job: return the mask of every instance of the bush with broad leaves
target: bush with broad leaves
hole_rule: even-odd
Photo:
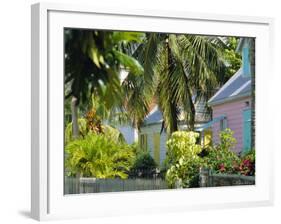
[[[200,166],[202,162],[202,158],[200,158],[199,154],[202,150],[201,145],[196,144],[196,141],[199,136],[199,134],[195,132],[177,131],[172,134],[170,139],[167,142],[167,155],[165,163],[168,164],[168,169],[166,175],[166,179],[168,183],[169,187],[173,188],[176,187],[183,188],[187,187],[191,187],[194,178],[198,175]]]

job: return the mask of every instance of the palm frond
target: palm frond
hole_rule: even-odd
[[[112,37],[115,43],[120,42],[126,42],[124,43],[134,42],[141,43],[145,37],[145,34],[142,32],[113,32],[113,36]]]
[[[142,66],[141,65],[137,60],[130,56],[119,51],[115,50],[113,50],[113,52],[115,56],[119,61],[125,69],[126,69],[135,75],[139,75],[143,74],[144,71]]]

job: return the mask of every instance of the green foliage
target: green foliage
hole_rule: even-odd
[[[121,132],[117,129],[108,125],[101,125],[101,132],[114,142],[119,143],[125,143],[125,139]],[[83,118],[79,118],[78,120],[79,130],[79,136],[80,138],[84,138],[88,133],[94,133],[90,128],[89,130],[87,119]],[[71,122],[67,124],[65,131],[65,144],[67,144],[71,141],[73,140],[72,135],[72,122]]]
[[[79,118],[78,121],[79,130],[79,134],[81,138],[84,136],[86,136],[88,132],[87,125],[87,120],[83,118]],[[65,130],[65,144],[66,144],[72,140],[72,122],[71,122],[67,124]]]
[[[136,142],[130,145],[130,146],[136,156],[134,163],[130,171],[130,175],[136,177],[134,176],[145,177],[150,177],[155,173],[157,166],[157,164],[153,158],[148,151],[143,151],[145,150],[141,149],[139,143]]]
[[[237,170],[240,174],[250,176],[254,176],[255,174],[255,150],[253,149],[249,151],[246,154],[242,155],[241,161],[238,167],[237,166]]]
[[[68,175],[72,175],[79,174],[84,177],[108,178],[112,178],[119,177],[123,179],[126,179],[128,175],[128,172],[132,166],[135,156],[130,146],[127,144],[113,141],[113,140],[102,134],[98,134],[90,133],[84,139],[80,139],[72,141],[67,144],[65,148],[66,157],[65,164],[66,170],[68,171]]]
[[[118,143],[123,143],[125,144],[126,142],[124,137],[121,132],[117,129],[109,125],[102,125],[103,132],[107,137],[108,138],[112,140],[113,142]]]
[[[122,90],[119,76],[121,68],[125,68],[133,74],[139,75],[143,72],[143,68],[137,60],[124,53],[122,46],[131,43],[140,43],[144,37],[144,33],[138,32],[119,32],[75,29],[65,29],[64,35],[65,39],[65,87],[65,97],[66,99],[71,96],[75,96],[78,100],[78,104],[80,105],[89,100],[93,93],[100,96],[107,104],[107,109],[111,109],[112,105],[116,106],[116,102],[121,103],[122,99]]]
[[[236,173],[236,168],[240,162],[240,160],[238,156],[233,152],[219,147],[212,147],[210,148],[209,149],[208,154],[204,159],[204,166],[207,167],[215,172],[222,173],[229,173],[231,174]]]
[[[233,137],[233,133],[230,129],[226,129],[220,133],[220,143],[214,147],[210,147],[206,150],[207,155],[203,156],[203,161],[202,166],[211,169],[213,172],[220,173],[237,174],[251,176],[255,175],[255,150],[253,149],[249,151],[245,154],[240,157],[235,153],[232,150],[236,143],[236,139]]]
[[[255,162],[255,149],[252,149],[246,152],[246,153],[242,155],[242,159],[248,159],[253,162]]]
[[[124,108],[120,108],[120,103],[115,100],[113,100],[111,96],[106,92],[110,92],[110,88],[105,88],[103,92],[96,95],[92,94],[91,105],[92,110],[95,110],[96,116],[97,116],[102,120],[106,120],[112,125],[127,124],[130,120],[127,112],[122,109]]]
[[[227,128],[225,130],[220,132],[219,136],[220,140],[220,144],[218,146],[220,149],[229,151],[232,150],[235,145],[236,145],[237,141],[233,136],[234,132],[231,129]]]
[[[195,104],[201,99],[208,99],[214,94],[213,90],[218,87],[225,73],[225,61],[222,54],[225,45],[219,38],[195,35],[182,35],[155,33],[147,33],[142,43],[137,46],[132,56],[137,59],[143,67],[144,71],[143,75],[137,77],[130,74],[122,84],[126,90],[124,93],[126,96],[126,107],[136,126],[139,126],[148,112],[149,105],[152,99],[156,99],[163,115],[165,128],[169,134],[178,130],[179,110],[184,111],[186,122],[190,130],[194,130],[195,116]],[[197,96],[195,100],[192,99],[195,94]]]
[[[151,156],[149,152],[139,152],[136,157],[136,159],[134,163],[133,169],[136,170],[154,170],[157,166],[156,162],[154,160]]]
[[[131,42],[135,42],[139,43],[142,42],[142,41],[144,37],[144,33],[140,32],[114,32],[113,34],[113,38],[115,41],[116,42],[122,42],[126,43]]]
[[[203,158],[204,162],[203,166],[207,167],[211,169],[215,172],[224,173],[236,173],[236,169],[239,163],[240,163],[240,159],[232,150],[236,143],[236,139],[233,137],[233,133],[234,132],[229,129],[225,129],[224,131],[220,132],[220,144],[219,144],[214,147],[210,147],[208,150],[208,155]]]
[[[226,73],[224,81],[225,82],[241,67],[242,63],[242,59],[240,53],[237,52],[236,49],[238,45],[239,39],[240,38],[234,37],[228,37],[227,36],[226,41],[227,48],[225,48],[223,53],[224,57],[227,62],[228,66],[227,65]]]
[[[121,62],[125,69],[126,69],[132,72],[133,74],[138,75],[144,74],[143,73],[143,68],[137,60],[130,56],[129,56],[126,54],[116,50],[114,50],[115,57]]]
[[[176,187],[174,186],[185,187],[192,187],[192,180],[198,175],[200,166],[202,159],[198,155],[202,150],[201,146],[196,144],[196,140],[199,136],[199,134],[195,132],[177,131],[172,134],[170,139],[167,142],[167,149],[168,147],[166,161],[169,165],[166,175],[166,179],[170,187]]]

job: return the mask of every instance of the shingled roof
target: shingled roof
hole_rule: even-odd
[[[207,103],[211,106],[223,103],[251,95],[251,77],[247,77],[243,76],[243,70],[241,67],[215,94]]]
[[[209,114],[207,114],[206,102],[202,100],[200,101],[198,101],[195,105],[196,114],[195,115],[195,121],[200,123],[202,122],[206,122],[210,120],[210,118]],[[163,115],[158,105],[155,105],[148,115],[145,117],[143,125],[147,125],[151,124],[162,123],[163,119]],[[180,112],[179,120],[183,120],[184,118],[182,113]]]

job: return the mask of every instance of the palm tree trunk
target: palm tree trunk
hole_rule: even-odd
[[[196,112],[194,103],[192,99],[192,91],[191,93],[190,89],[188,89],[189,100],[190,110],[190,114],[188,120],[188,130],[190,131],[194,131],[195,121],[195,114]]]
[[[72,135],[73,139],[75,139],[79,137],[79,133],[78,116],[78,98],[74,96],[72,96],[71,105],[72,121]]]
[[[251,147],[252,149],[255,148],[255,40],[253,37],[250,42],[250,61],[251,79],[252,96],[251,109]]]
[[[178,130],[177,110],[177,106],[172,97],[171,96],[170,109],[170,114],[171,118],[169,122],[170,122],[169,127],[169,133],[171,134],[176,131]],[[172,71],[172,64],[173,66],[171,51],[169,44],[169,37],[167,34],[166,41],[167,52],[168,70],[168,75],[170,75],[172,74],[171,69]]]
[[[170,134],[176,131],[178,131],[177,116],[177,109],[175,103],[171,102],[170,104],[170,108],[171,118],[170,123],[169,127],[170,125],[170,131],[169,129]]]
[[[195,111],[194,104],[191,104],[191,110],[189,122],[189,131],[194,131],[195,123]]]

